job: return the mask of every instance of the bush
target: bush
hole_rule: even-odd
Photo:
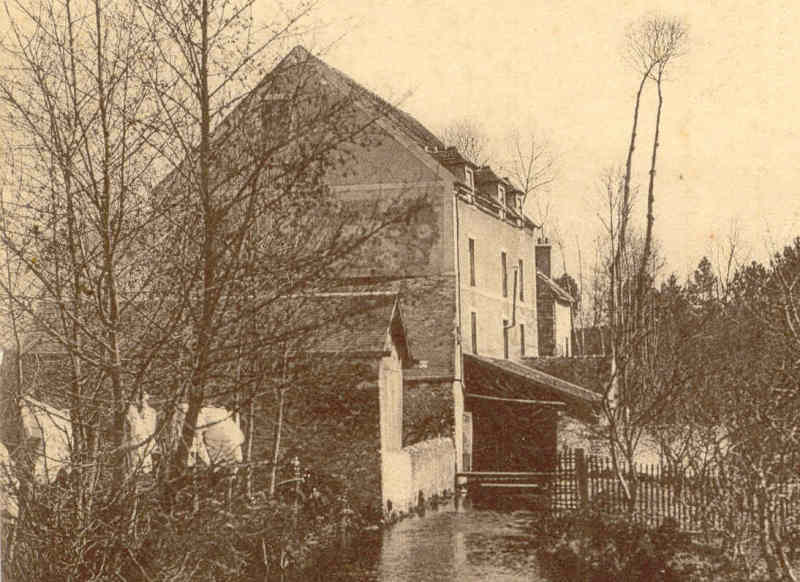
[[[3,559],[3,580],[160,580],[188,581],[280,578],[287,571],[301,571],[311,565],[322,550],[338,543],[342,509],[338,499],[325,498],[300,490],[295,503],[294,488],[275,499],[269,499],[262,493],[251,500],[234,487],[229,498],[225,479],[205,470],[196,474],[194,491],[199,491],[195,505],[192,498],[192,480],[183,480],[177,491],[173,489],[170,503],[165,503],[164,489],[150,477],[144,477],[122,492],[105,483],[94,493],[92,508],[79,512],[75,483],[64,482],[25,491],[20,496],[21,518],[4,541],[3,556],[7,558],[8,543],[13,540],[13,560]]]
[[[593,512],[571,514],[542,521],[537,524],[537,552],[545,569],[550,570],[553,579],[578,580],[593,582],[636,581],[649,582],[693,582],[743,580],[748,579],[717,552],[707,552],[692,544],[688,536],[679,532],[677,523],[668,519],[657,528],[650,528],[622,517]]]

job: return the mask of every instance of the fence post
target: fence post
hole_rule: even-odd
[[[582,448],[575,449],[575,472],[579,503],[582,508],[588,506],[589,499],[588,486],[588,478],[587,461]]]

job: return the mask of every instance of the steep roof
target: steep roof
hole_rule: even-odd
[[[472,168],[477,168],[477,166],[462,155],[455,146],[449,146],[445,149],[442,149],[431,152],[431,155],[441,163],[446,166],[451,165],[466,165]]]
[[[364,87],[342,72],[326,63],[303,47],[299,45],[292,49],[282,61],[275,67],[274,71],[280,71],[292,66],[311,66],[324,77],[327,82],[332,83],[352,94],[362,105],[366,106],[374,112],[379,112],[384,119],[389,121],[417,143],[420,147],[436,150],[445,148],[445,144],[436,136],[410,115],[401,110],[397,105],[392,104]],[[274,73],[270,72],[265,79]]]

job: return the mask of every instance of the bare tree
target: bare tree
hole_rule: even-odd
[[[453,146],[469,161],[478,166],[482,166],[488,164],[490,160],[490,140],[484,128],[479,122],[468,119],[462,119],[453,122],[442,130],[442,138],[447,146]]]
[[[659,146],[659,136],[663,103],[662,85],[668,68],[684,50],[686,39],[686,26],[679,20],[650,15],[627,30],[628,56],[640,75],[634,102],[633,119],[624,171],[607,176],[605,189],[606,215],[604,222],[609,240],[608,315],[611,349],[611,369],[604,402],[604,416],[608,423],[609,444],[614,465],[632,508],[636,497],[636,473],[631,470],[625,477],[615,454],[621,453],[628,468],[632,468],[635,454],[648,423],[653,421],[654,402],[662,387],[656,368],[662,363],[653,316],[655,312],[653,284],[655,270],[653,232],[654,216],[656,156]],[[634,189],[632,185],[633,157],[636,146],[642,96],[649,81],[655,82],[659,102],[655,114],[655,134],[651,152],[647,204],[647,221],[640,244],[631,239],[636,230],[631,227]]]
[[[76,526],[70,574],[80,578],[111,576],[106,558],[80,564],[109,507],[125,517],[114,534],[114,551],[125,551],[127,536],[136,536],[141,494],[137,472],[124,472],[126,411],[147,389],[164,411],[158,431],[171,425],[171,415],[183,400],[189,404],[178,449],[164,481],[183,476],[200,409],[208,403],[249,407],[251,429],[256,415],[251,404],[267,384],[256,363],[325,322],[325,313],[311,321],[294,317],[303,310],[302,301],[288,308],[281,299],[309,294],[329,284],[349,263],[363,241],[416,212],[412,200],[379,201],[354,210],[335,198],[324,177],[348,159],[347,146],[369,147],[374,137],[370,131],[389,105],[373,100],[355,106],[365,95],[345,81],[330,78],[327,91],[317,82],[322,72],[312,54],[297,49],[251,91],[253,77],[262,75],[271,46],[280,45],[314,5],[303,4],[293,13],[276,13],[272,26],[257,30],[248,18],[253,2],[233,3],[225,1],[85,3],[42,0],[33,7],[24,2],[6,5],[12,33],[0,48],[9,63],[0,74],[0,98],[6,107],[20,170],[14,191],[4,188],[0,226],[8,258],[0,286],[11,305],[35,322],[32,334],[67,360],[66,374],[40,386],[50,401],[69,410],[75,433],[73,457]],[[50,541],[37,536],[38,521],[30,519],[29,558]],[[36,579],[37,562],[27,562],[27,578]]]
[[[100,3],[42,2],[33,9],[24,3],[6,5],[12,32],[2,49],[11,64],[0,79],[0,98],[9,110],[21,175],[15,194],[7,199],[3,238],[9,254],[24,270],[18,278],[34,286],[32,295],[20,295],[9,280],[3,290],[28,315],[40,337],[45,337],[70,360],[68,390],[52,385],[49,396],[68,407],[75,430],[73,452],[80,484],[92,483],[101,441],[106,443],[112,466],[122,468],[125,414],[144,368],[133,369],[148,360],[147,349],[123,331],[150,282],[153,251],[146,239],[155,216],[145,199],[164,144],[157,128],[153,90],[141,81],[153,62],[133,6],[108,8]],[[92,505],[92,493],[79,486],[81,512]],[[126,369],[122,361],[136,362]]]
[[[629,28],[627,32],[627,43],[628,57],[641,75],[641,81],[636,96],[633,127],[626,164],[625,187],[625,195],[630,192],[631,167],[632,155],[635,147],[636,131],[641,96],[644,83],[648,80],[655,82],[658,99],[655,115],[655,124],[648,177],[647,216],[643,260],[639,267],[637,282],[638,293],[642,292],[652,244],[652,235],[654,220],[655,185],[656,165],[659,143],[663,102],[663,83],[668,70],[672,63],[686,52],[687,34],[687,27],[680,19],[661,16],[650,16]]]
[[[527,207],[535,209],[534,221],[541,225],[545,225],[548,221],[551,208],[550,200],[545,197],[544,193],[557,177],[557,160],[552,143],[534,131],[524,135],[518,130],[511,133],[506,140],[506,151],[501,166],[502,170],[523,193],[523,208],[527,202]]]

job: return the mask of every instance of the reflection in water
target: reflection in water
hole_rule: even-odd
[[[363,560],[365,550],[375,562],[372,567],[362,564],[352,576],[341,576],[347,568],[337,568],[336,580],[373,580],[377,582],[412,581],[422,580],[429,581],[542,581],[531,547],[530,522],[538,518],[533,512],[502,512],[473,509],[468,505],[457,508],[447,504],[437,511],[428,511],[424,518],[411,517],[395,525],[384,533],[379,552],[374,553],[363,547],[358,550]]]

